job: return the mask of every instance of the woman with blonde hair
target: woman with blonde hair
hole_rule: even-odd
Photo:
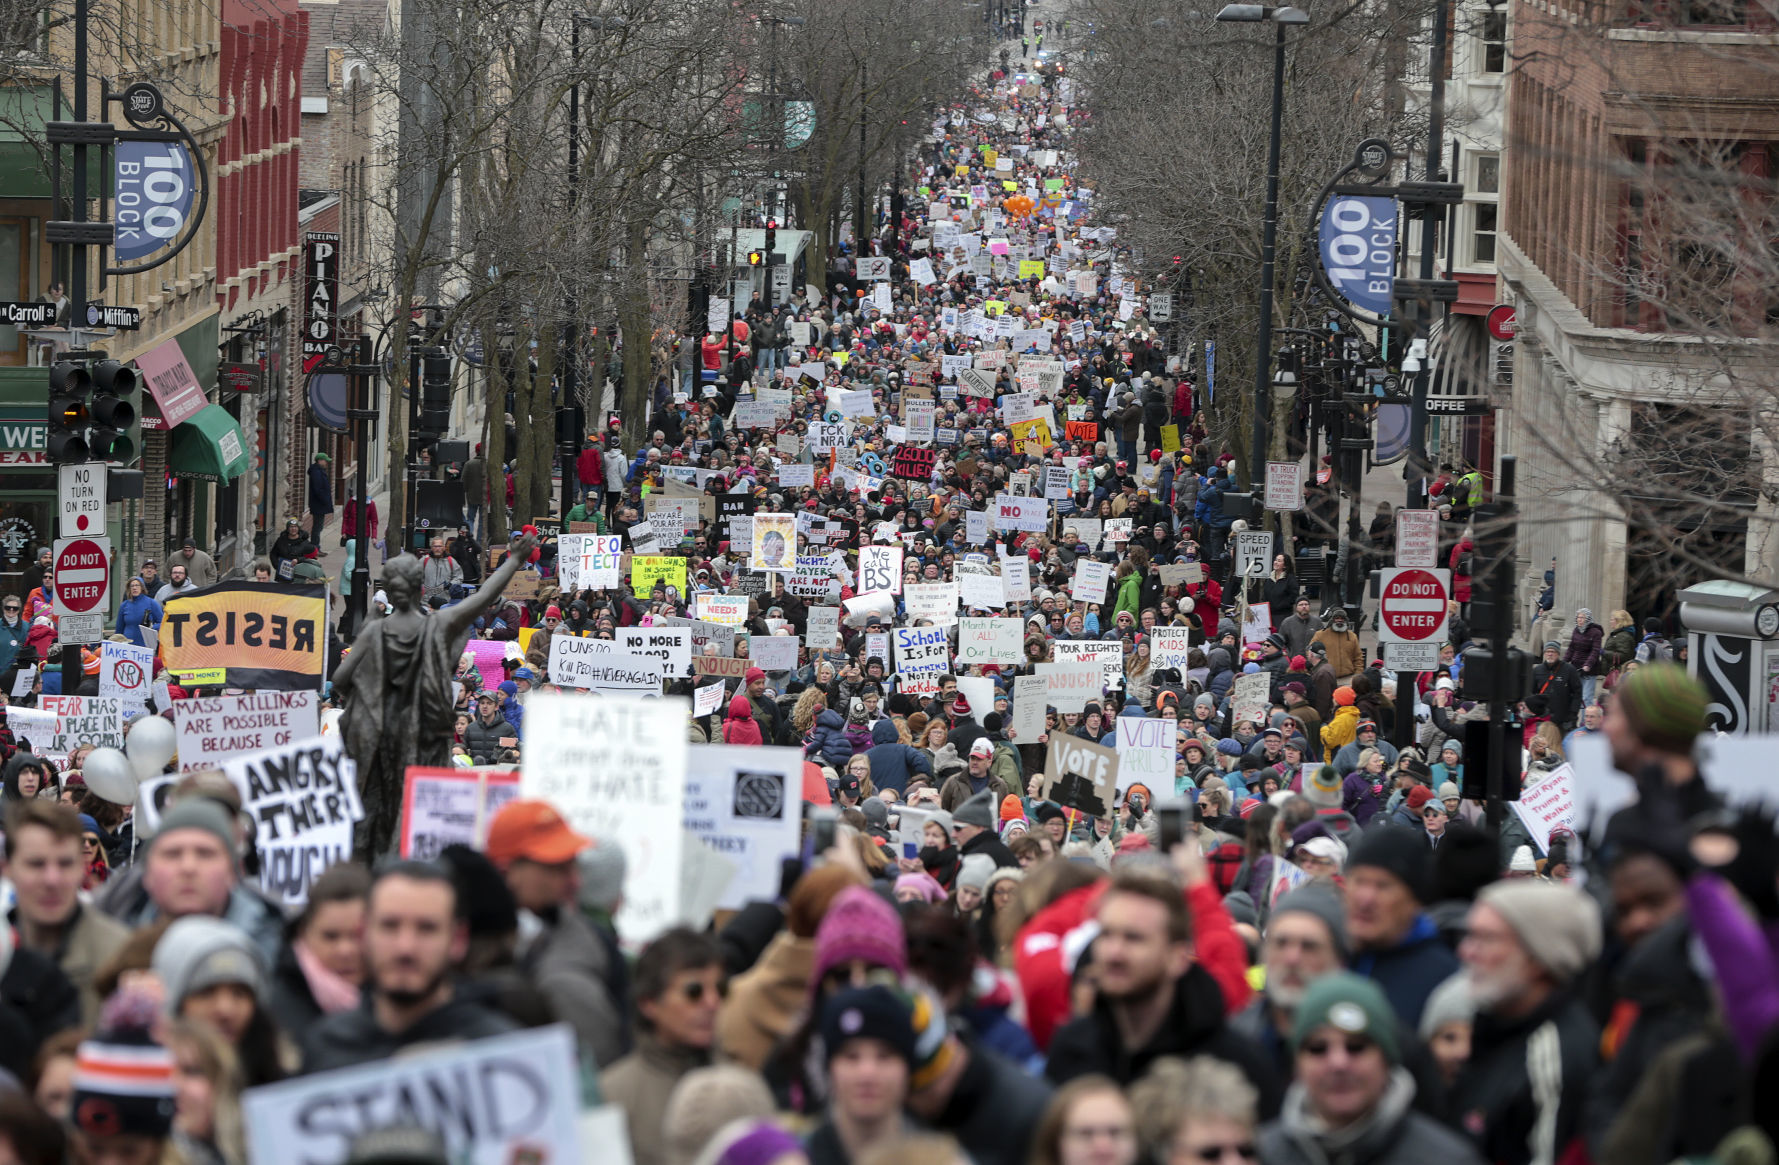
[[[1151,665],[1151,650],[1147,635],[1138,635],[1132,651],[1124,663],[1125,689],[1127,697],[1146,708],[1150,705],[1154,689],[1153,669]]]
[[[176,1019],[167,1026],[163,1042],[175,1059],[175,1108],[173,1138],[189,1165],[244,1165],[247,1159],[240,1101],[243,1084],[240,1066],[232,1047],[207,1024]]]
[[[826,697],[822,688],[816,686],[806,687],[798,697],[793,707],[790,718],[793,729],[798,739],[806,739],[813,730],[815,719],[826,706]]]
[[[1207,1162],[1256,1160],[1255,1138],[1258,1113],[1258,1093],[1239,1068],[1226,1061],[1200,1056],[1187,1060],[1169,1056],[1156,1061],[1146,1076],[1131,1086],[1130,1095],[1138,1137],[1147,1159],[1159,1165],[1200,1165]]]

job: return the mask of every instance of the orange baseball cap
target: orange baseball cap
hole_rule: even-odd
[[[518,859],[552,865],[569,861],[593,844],[591,840],[575,832],[552,805],[542,800],[519,799],[509,802],[498,811],[490,827],[486,848],[489,859],[503,867]]]

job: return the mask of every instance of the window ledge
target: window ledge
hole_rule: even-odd
[[[1779,34],[1750,32],[1743,29],[1729,28],[1693,28],[1673,29],[1636,27],[1606,30],[1607,39],[1621,42],[1710,44],[1724,46],[1751,46],[1768,47],[1779,46]]]

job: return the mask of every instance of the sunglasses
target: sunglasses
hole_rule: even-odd
[[[83,844],[86,848],[96,848],[101,844],[100,839],[94,836],[86,836],[82,838]]]
[[[1351,1037],[1338,1041],[1323,1037],[1317,1037],[1304,1041],[1299,1051],[1314,1057],[1326,1056],[1337,1043],[1343,1046],[1349,1057],[1358,1057],[1374,1046],[1371,1041],[1360,1037]]]
[[[716,999],[727,999],[728,985],[726,980],[719,981],[713,987],[702,980],[691,980],[681,985],[680,989],[682,996],[687,1002],[695,1004],[703,1001],[708,993],[714,991]]]
[[[1195,1150],[1193,1155],[1200,1161],[1209,1162],[1218,1162],[1229,1156],[1233,1155],[1243,1160],[1257,1160],[1257,1150],[1253,1142],[1247,1143],[1204,1146]]]

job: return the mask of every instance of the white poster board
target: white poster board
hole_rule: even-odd
[[[957,650],[957,664],[960,669],[980,664],[1018,665],[1023,659],[1022,620],[1017,618],[962,618],[959,622],[959,634]]]
[[[701,745],[688,747],[684,821],[686,831],[736,865],[716,905],[717,909],[739,909],[751,901],[776,899],[780,889],[780,860],[797,855],[800,845],[803,757],[798,749],[749,746]]]
[[[619,649],[610,641],[572,636],[552,636],[548,669],[550,681],[563,686],[605,693],[658,693],[665,674],[665,662],[659,658],[639,656]]]
[[[306,903],[308,887],[330,866],[351,859],[354,824],[365,816],[357,786],[355,761],[345,755],[342,735],[318,736],[231,757],[220,766],[242,795],[243,809],[256,823],[256,846],[261,858],[260,887],[267,896],[289,909]]]
[[[220,767],[232,756],[278,747],[319,735],[319,694],[312,690],[268,691],[209,698],[188,698],[172,702],[180,772]]]

